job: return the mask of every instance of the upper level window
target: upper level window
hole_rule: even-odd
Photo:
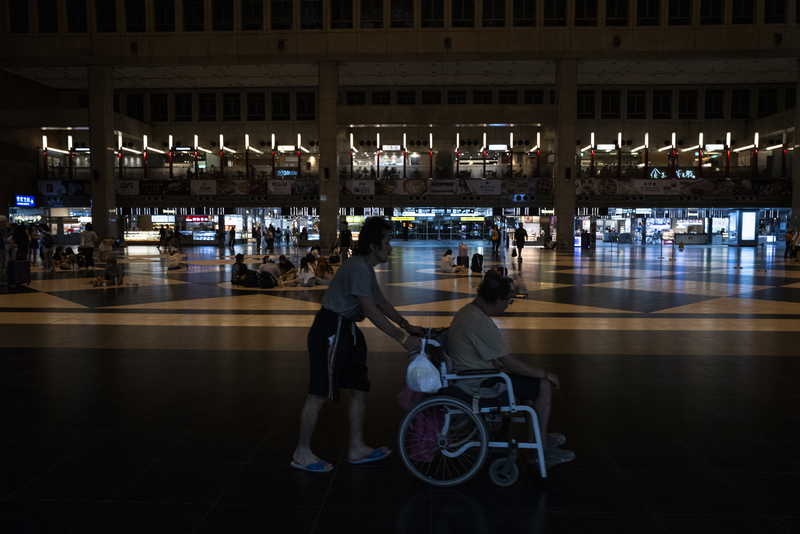
[[[293,4],[292,0],[272,0],[271,5],[271,30],[291,30],[293,26]]]
[[[464,27],[474,27],[475,11],[474,4],[474,0],[452,0],[452,20],[451,24],[453,28]]]
[[[422,96],[421,103],[424,105],[440,105],[442,102],[441,91],[437,90],[422,90]]]
[[[330,5],[330,29],[353,29],[353,0],[331,0]]]
[[[669,0],[668,13],[668,25],[674,26],[675,25],[691,25],[692,17],[692,0]]]
[[[174,121],[192,121],[192,93],[176,93],[174,96],[174,102],[175,106],[174,113]]]
[[[116,0],[95,0],[96,27],[98,33],[112,33],[116,32]]]
[[[440,28],[444,27],[444,0],[428,0],[421,3],[421,27],[426,28]]]
[[[241,93],[223,93],[223,121],[241,121]]]
[[[263,23],[264,19],[263,14],[263,0],[242,0],[242,30],[247,31],[258,31],[263,30]]]
[[[786,22],[786,4],[785,0],[765,0],[764,7],[764,23],[776,23],[781,24]]]
[[[447,91],[447,105],[462,105],[466,104],[467,96],[467,92],[462,90],[457,91]]]
[[[264,92],[255,92],[253,93],[247,93],[247,121],[266,121],[266,101]]]
[[[671,90],[654,90],[653,93],[653,103],[652,101],[653,108],[652,119],[672,119],[671,106]]]
[[[391,0],[390,8],[391,10],[391,28],[414,28],[414,0]]]
[[[732,0],[732,24],[753,24],[755,19],[754,16],[755,0]]]
[[[704,119],[720,119],[724,118],[723,104],[724,100],[724,90],[706,90],[705,93]]]
[[[658,26],[660,23],[660,0],[637,0],[637,26]]]
[[[723,24],[724,0],[701,0],[700,7],[700,25],[719,25]]]
[[[516,105],[518,102],[518,90],[499,90],[498,93],[498,104],[503,105]]]
[[[626,95],[627,97],[627,102],[626,119],[646,119],[646,91],[642,90],[629,90]]]
[[[544,90],[524,90],[524,104],[543,104]]]
[[[603,90],[601,93],[601,119],[620,119],[621,97],[620,90]]]
[[[360,24],[362,29],[374,29],[383,28],[383,0],[360,0],[361,4],[361,13]]]
[[[86,0],[66,0],[67,30],[70,33],[85,33],[88,31],[87,18],[87,13]]]
[[[778,92],[777,88],[758,89],[758,117],[761,118],[778,112]]]
[[[488,105],[492,104],[492,90],[473,90],[473,104],[478,105]]]
[[[628,0],[606,0],[606,26],[628,26]]]
[[[37,10],[39,29],[39,33],[58,33],[58,9],[57,0],[38,0],[37,5]]]
[[[125,10],[126,32],[130,33],[143,32],[147,32],[146,21],[146,11],[145,0],[125,0]]]
[[[795,86],[793,86],[785,89],[784,109],[789,110],[787,109],[792,109],[796,107],[796,100],[797,90]]]
[[[544,11],[543,15],[544,21],[544,26],[566,26],[566,7],[567,3],[563,0],[544,0]]]
[[[536,0],[514,0],[513,7],[513,26],[518,27],[536,27]]]
[[[153,4],[155,31],[158,32],[175,32],[175,0],[154,0]]]
[[[391,105],[391,95],[390,91],[371,91],[371,105]]]
[[[347,91],[345,101],[347,106],[358,105],[366,105],[366,93],[363,91]]]
[[[8,2],[9,9],[10,29],[11,33],[30,33],[29,22],[29,6],[27,1]]]
[[[733,89],[731,92],[731,119],[750,119],[750,93],[749,89]]]
[[[596,26],[597,22],[597,0],[575,0],[575,26]]]
[[[323,4],[322,0],[301,0],[301,29],[323,29]]]
[[[271,104],[272,108],[271,119],[274,121],[287,121],[291,119],[290,110],[290,93],[286,92],[274,92],[271,96]]]
[[[296,120],[316,120],[315,107],[315,92],[298,92],[296,95]]]
[[[144,121],[144,95],[140,93],[136,93],[134,94],[127,94],[126,99],[126,115],[132,118],[140,121]]]
[[[217,106],[216,93],[200,93],[198,97],[199,106],[198,121],[217,121]]]
[[[697,119],[697,91],[693,90],[679,90],[678,109],[678,119]]]
[[[234,4],[233,0],[212,0],[212,29],[215,31],[234,31]]]
[[[595,119],[595,94],[594,90],[577,90],[577,119]]]
[[[150,122],[166,122],[169,120],[168,107],[168,95],[165,93],[152,93],[150,96]]]
[[[204,0],[183,0],[183,30],[187,32],[194,31],[204,31]]]
[[[416,105],[416,91],[397,91],[396,96],[398,105]]]
[[[482,11],[482,23],[483,27],[505,27],[505,0],[483,0],[482,3],[483,7]]]

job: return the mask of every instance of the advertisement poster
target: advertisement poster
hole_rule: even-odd
[[[430,183],[430,194],[453,194],[456,189],[456,180],[432,180]]]
[[[115,180],[115,189],[117,194],[122,195],[139,195],[139,181],[133,180]]]
[[[44,195],[62,195],[66,194],[66,189],[60,180],[39,180],[39,191]]]
[[[643,195],[666,196],[676,195],[691,196],[719,196],[752,195],[777,196],[788,194],[787,181],[781,180],[736,180],[680,179],[664,180],[658,179],[634,180],[603,178],[581,178],[576,181],[576,194],[601,195]]]
[[[373,195],[375,194],[375,180],[346,180],[341,192],[342,194]]]
[[[190,180],[190,190],[192,195],[217,195],[217,180]]]
[[[268,180],[269,187],[269,195],[290,195],[292,191],[292,185],[293,181],[289,180]]]
[[[470,194],[487,195],[497,195],[501,194],[501,184],[500,180],[467,180],[467,183],[470,189]]]

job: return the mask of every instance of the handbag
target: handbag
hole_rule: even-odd
[[[515,247],[513,250],[512,248],[512,257],[516,257],[517,256],[517,252]]]

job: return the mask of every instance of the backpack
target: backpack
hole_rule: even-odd
[[[484,256],[478,253],[474,253],[472,257],[472,261],[470,270],[473,272],[480,273],[482,272],[483,257]]]
[[[243,264],[234,263],[232,270],[232,283],[238,285],[243,283],[248,270],[246,266]]]
[[[51,248],[55,245],[52,235],[48,233],[44,233],[42,241],[43,246],[46,248]]]
[[[275,279],[271,274],[267,272],[263,272],[260,277],[260,287],[263,289],[270,289],[274,288],[278,285]]]
[[[249,288],[256,288],[260,286],[259,275],[257,271],[248,269],[248,270],[245,274],[244,279],[243,286]]]

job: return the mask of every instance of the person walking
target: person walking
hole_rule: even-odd
[[[785,241],[785,250],[784,259],[793,257],[792,256],[793,243],[796,233],[796,229],[791,228],[786,232]]]
[[[339,237],[339,246],[341,258],[342,262],[349,257],[351,248],[353,243],[352,232],[349,228],[348,222],[345,221],[341,223],[341,229]]]
[[[268,253],[274,253],[274,245],[276,233],[275,229],[271,223],[266,231],[266,238]]]
[[[87,223],[84,230],[80,233],[80,254],[85,257],[84,266],[88,269],[94,269],[94,261],[93,257],[94,249],[99,240],[97,234],[93,231],[93,227],[92,223]]]
[[[491,230],[491,240],[493,253],[499,253],[500,237],[498,226],[494,224]]]
[[[523,226],[523,222],[519,222],[519,226],[515,231],[515,245],[517,249],[518,257],[518,262],[522,263],[522,252],[526,241],[528,236],[527,232]]]
[[[6,216],[0,214],[0,287],[4,287],[6,284],[6,270],[9,259],[8,251],[13,248],[13,242],[10,229],[10,225]]]
[[[254,238],[256,242],[256,252],[259,253],[261,252],[261,227],[257,225],[253,233]]]
[[[42,264],[45,272],[53,271],[54,269],[53,254],[55,242],[46,224],[42,224],[39,228],[41,237],[41,244]]]
[[[39,250],[40,238],[40,234],[35,224],[31,223],[28,229],[28,233],[30,241],[29,248],[29,257],[30,265],[34,268],[37,264],[36,257]]]
[[[235,239],[235,227],[232,227],[229,232],[229,248],[232,253],[234,251]]]
[[[386,447],[371,448],[364,441],[364,424],[367,398],[370,387],[367,371],[367,345],[363,334],[356,324],[367,318],[378,328],[396,340],[409,352],[420,350],[423,330],[408,323],[383,295],[376,278],[375,267],[388,261],[392,250],[390,239],[391,225],[381,217],[372,217],[366,220],[361,230],[357,251],[353,258],[344,263],[333,278],[322,300],[322,307],[316,316],[308,335],[310,366],[309,394],[300,416],[300,435],[291,464],[293,468],[314,473],[328,473],[334,466],[318,457],[311,451],[311,440],[321,408],[327,400],[340,402],[339,388],[351,389],[350,410],[350,436],[346,457],[349,464],[362,464],[382,460],[392,452]]]

